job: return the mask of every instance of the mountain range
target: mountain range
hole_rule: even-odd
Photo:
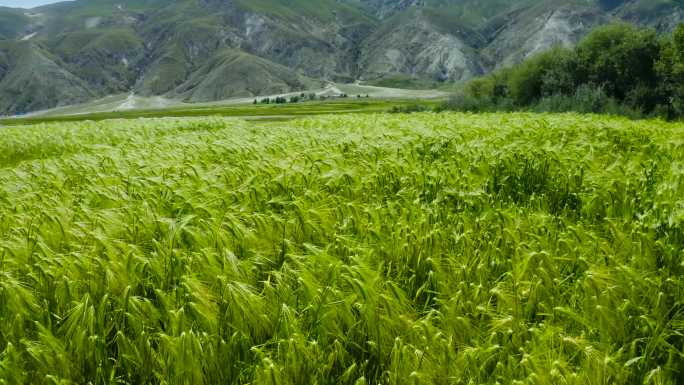
[[[159,95],[191,102],[202,102],[241,97],[253,97],[316,88],[328,82],[365,82],[370,84],[432,87],[459,82],[520,61],[533,54],[557,45],[572,45],[594,27],[618,20],[649,26],[663,32],[671,31],[684,17],[684,0],[250,0],[74,0],[31,9],[0,8],[0,115],[15,114],[82,102],[113,94]]]

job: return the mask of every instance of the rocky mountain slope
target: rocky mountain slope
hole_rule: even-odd
[[[206,101],[237,97],[249,97],[317,87],[327,81],[349,82],[359,80],[373,82],[391,78],[418,82],[456,82],[517,62],[529,55],[557,44],[572,45],[593,27],[614,20],[624,20],[668,31],[684,18],[684,4],[677,0],[294,0],[77,0],[27,10],[0,8],[0,114],[14,114],[78,102],[111,94],[163,95],[188,101]]]

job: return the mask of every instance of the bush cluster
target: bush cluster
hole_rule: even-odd
[[[640,28],[624,22],[601,27],[593,31],[574,48],[557,47],[531,57],[520,64],[474,80],[467,84],[462,92],[452,97],[441,109],[477,112],[528,109],[534,111],[560,112],[569,111],[618,114],[634,117],[655,116],[671,119],[684,117],[684,24],[679,26],[671,36],[661,37],[652,29]]]
[[[302,94],[292,96],[288,98],[284,96],[279,96],[272,98],[267,97],[260,100],[254,98],[253,104],[279,104],[296,103],[303,102],[309,100],[313,101],[317,99],[316,93],[308,93],[310,94],[300,93]]]

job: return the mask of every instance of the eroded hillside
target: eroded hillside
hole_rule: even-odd
[[[187,0],[79,0],[26,10],[0,8],[0,114],[14,114],[63,105],[112,94],[133,92],[142,95],[163,95],[191,101],[209,101],[239,96],[244,97],[306,89],[326,81],[349,82],[359,80],[373,82],[389,78],[402,78],[410,82],[435,84],[465,80],[499,67],[518,62],[531,54],[559,44],[571,45],[597,25],[614,20],[623,20],[652,26],[663,31],[669,30],[683,18],[684,6],[673,0],[645,1],[594,0],[590,1],[467,0]]]

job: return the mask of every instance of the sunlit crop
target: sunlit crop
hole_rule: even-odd
[[[347,115],[258,124],[219,118],[192,118],[47,124],[0,129],[0,384],[539,384],[683,384],[684,364],[684,126],[653,121],[636,122],[599,116],[510,114],[473,115],[421,113],[410,115]]]

